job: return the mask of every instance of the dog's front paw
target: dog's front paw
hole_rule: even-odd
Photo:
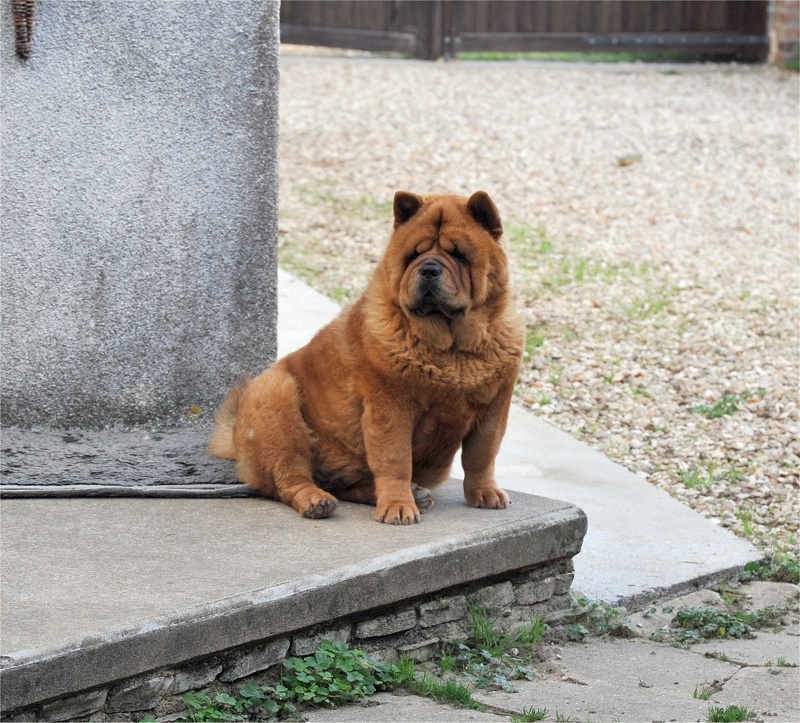
[[[378,522],[397,525],[408,525],[419,522],[420,518],[420,512],[417,506],[413,502],[409,503],[404,502],[400,503],[383,503],[379,502],[376,509],[375,518]]]
[[[473,507],[493,509],[505,509],[511,504],[508,496],[505,491],[495,486],[490,487],[481,487],[465,490],[465,498],[468,504]]]
[[[310,504],[304,513],[304,517],[312,519],[316,519],[325,518],[331,515],[336,509],[338,505],[337,501],[334,499],[324,499],[314,504]]]
[[[339,504],[336,498],[326,492],[315,488],[303,494],[296,496],[292,501],[292,505],[303,517],[311,519],[319,519],[328,517],[333,514]]]

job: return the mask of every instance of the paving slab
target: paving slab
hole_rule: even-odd
[[[743,667],[733,678],[727,681],[722,691],[712,696],[709,702],[721,708],[734,705],[744,707],[756,713],[758,720],[778,721],[789,723],[800,721],[800,670],[796,668],[781,668],[777,669],[749,667]]]
[[[728,679],[740,669],[736,666],[645,640],[594,640],[587,643],[565,645],[560,652],[561,659],[554,663],[561,671],[533,681],[514,682],[519,692],[478,692],[475,697],[488,704],[511,712],[518,711],[523,707],[547,708],[553,718],[558,713],[566,719],[586,721],[705,721],[709,703],[693,697],[694,688]]]
[[[752,544],[708,520],[638,476],[521,407],[512,405],[508,428],[496,465],[497,476],[504,488],[569,501],[586,511],[590,523],[583,551],[575,561],[575,588],[590,597],[618,604],[642,605],[654,599],[682,593],[764,557]],[[337,315],[341,307],[284,271],[278,271],[279,326],[278,354],[283,355],[306,343],[317,330]],[[457,477],[461,474],[458,459],[451,473]]]
[[[693,645],[691,649],[694,653],[705,655],[724,655],[731,661],[742,665],[751,666],[772,667],[777,668],[779,659],[783,660],[786,665],[795,667],[800,665],[800,639],[796,625],[791,629],[775,631],[759,630],[755,638],[723,639]]]

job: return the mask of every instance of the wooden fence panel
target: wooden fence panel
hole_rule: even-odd
[[[677,50],[734,55],[749,59],[764,58],[767,48],[767,0],[362,0],[283,0],[281,7],[281,37],[283,42],[312,44],[379,51],[384,50],[404,52],[423,58],[434,58],[469,51],[576,51]]]

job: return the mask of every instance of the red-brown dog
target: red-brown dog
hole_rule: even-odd
[[[375,518],[382,522],[405,525],[419,521],[420,513],[434,502],[428,489],[444,481],[457,451],[462,446],[465,499],[472,507],[505,508],[510,500],[494,479],[494,461],[504,432],[523,347],[523,334],[508,287],[507,259],[500,242],[503,229],[496,207],[485,191],[467,198],[396,193],[394,201],[394,234],[363,296],[318,333],[307,346],[283,358],[253,380],[245,380],[231,391],[217,414],[217,426],[209,447],[212,456],[235,460],[237,476],[266,496],[281,500],[309,519],[328,517],[342,500],[376,505]]]

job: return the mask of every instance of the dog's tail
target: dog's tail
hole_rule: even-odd
[[[245,375],[235,387],[230,391],[216,414],[215,421],[216,426],[208,446],[208,450],[211,455],[218,458],[235,460],[237,456],[233,433],[238,407],[242,397],[252,380],[249,375]]]

